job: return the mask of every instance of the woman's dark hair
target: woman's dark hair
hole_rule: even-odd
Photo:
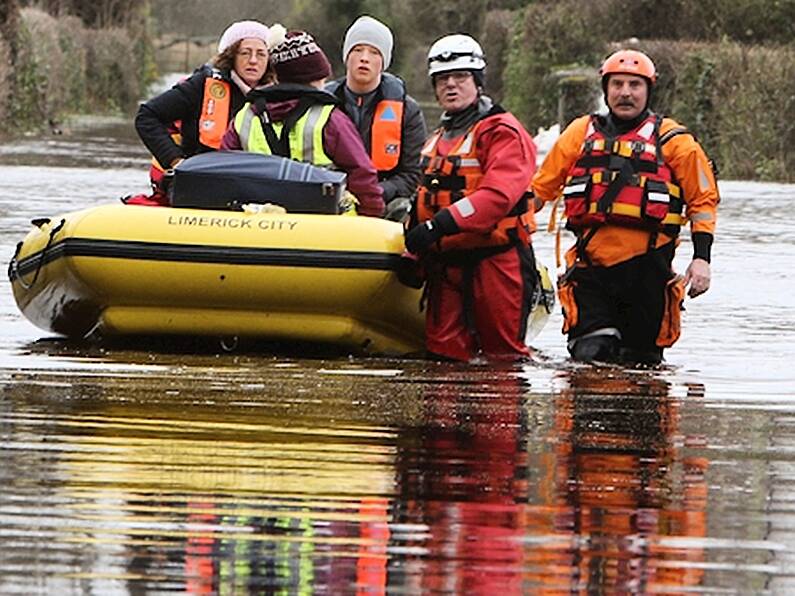
[[[228,47],[222,52],[216,55],[212,60],[212,65],[220,70],[232,72],[234,68],[235,58],[243,40],[239,40]],[[276,81],[275,69],[269,59],[266,70],[259,82],[258,85],[262,85],[272,83]]]

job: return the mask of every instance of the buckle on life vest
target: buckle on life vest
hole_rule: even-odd
[[[623,165],[626,161],[626,157],[620,155],[614,154],[610,154],[607,166],[607,170],[613,172],[617,172],[621,170]]]
[[[636,140],[632,142],[631,146],[633,153],[638,154],[638,155],[644,152],[646,147],[645,143],[639,140]]]
[[[583,147],[583,152],[585,153],[589,153],[593,151],[594,147],[594,139],[588,139],[584,142]]]
[[[444,163],[441,169],[442,172],[449,176],[456,175],[461,165],[461,155],[448,155],[445,159]]]
[[[615,156],[620,156],[623,158],[628,158],[633,156],[634,148],[634,142],[620,141],[616,140],[613,144],[611,153]]]

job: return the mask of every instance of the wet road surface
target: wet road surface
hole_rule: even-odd
[[[297,592],[361,593],[602,593],[629,592],[779,594],[795,591],[792,562],[795,558],[795,222],[795,186],[723,181],[711,292],[686,304],[683,335],[659,370],[577,366],[567,361],[557,313],[534,343],[535,361],[523,365],[455,364],[278,350],[272,346],[226,353],[213,344],[176,343],[96,345],[58,340],[21,319],[6,279],[0,285],[0,594],[89,594]],[[0,148],[0,249],[7,262],[32,219],[110,201],[146,189],[146,157],[127,124],[109,121],[68,128],[62,137],[32,138]],[[553,264],[553,239],[540,233],[536,242],[541,260]],[[692,248],[684,237],[676,262],[683,271]]]

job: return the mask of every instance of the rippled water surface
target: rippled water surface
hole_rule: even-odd
[[[7,279],[0,282],[0,594],[285,593],[664,593],[779,594],[795,592],[795,278],[795,187],[724,181],[710,293],[686,304],[683,336],[659,371],[575,366],[567,361],[557,314],[535,341],[536,359],[526,365],[454,364],[259,349],[226,354],[210,344],[102,345],[59,341],[20,318]],[[0,146],[0,247],[6,263],[34,218],[110,201],[146,189],[146,156],[133,138],[129,124],[108,121],[67,127],[63,135]],[[547,264],[554,264],[553,239],[539,234],[536,250]],[[683,271],[692,248],[685,237],[676,260]]]

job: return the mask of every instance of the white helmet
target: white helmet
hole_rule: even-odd
[[[428,53],[428,73],[431,77],[438,73],[458,70],[483,71],[486,66],[485,54],[477,41],[468,35],[460,34],[453,34],[441,38],[434,42]]]

